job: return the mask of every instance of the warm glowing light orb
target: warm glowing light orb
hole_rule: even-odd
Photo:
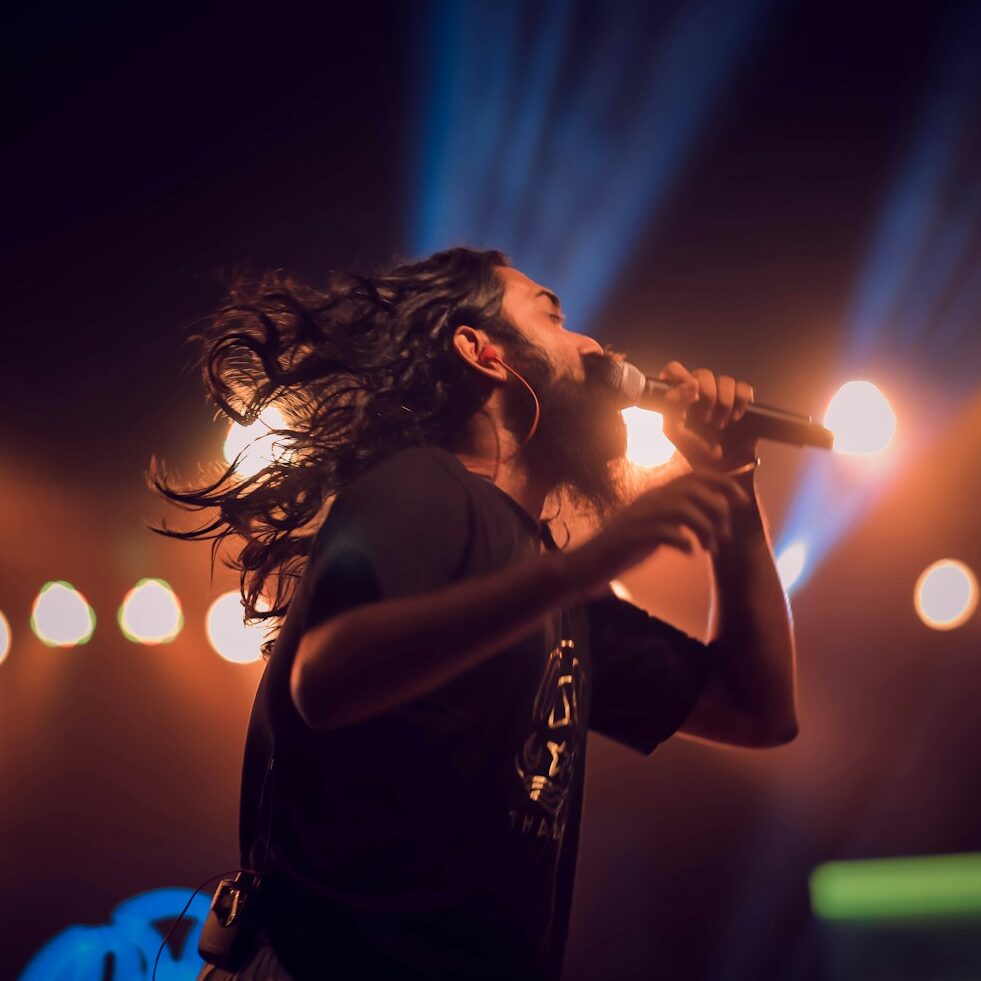
[[[9,622],[1,610],[0,612],[0,664],[4,661],[9,653],[12,641],[12,634]]]
[[[627,459],[639,467],[656,467],[668,463],[675,452],[676,448],[663,432],[663,418],[662,414],[637,407],[628,407],[621,411],[627,430]]]
[[[150,645],[169,643],[177,637],[183,627],[184,619],[179,601],[168,583],[162,579],[143,578],[125,596],[116,616],[123,634],[129,641]]]
[[[834,451],[857,455],[868,455],[882,452],[891,442],[896,432],[896,417],[887,399],[875,385],[868,381],[856,380],[842,385],[831,401],[824,418],[824,425],[834,433]]]
[[[968,566],[956,559],[943,559],[932,564],[920,575],[914,589],[914,604],[917,614],[926,625],[937,630],[950,630],[959,627],[969,619],[977,608],[979,593],[977,578]]]
[[[52,647],[70,647],[87,643],[94,631],[96,623],[94,611],[82,594],[65,581],[50,581],[42,587],[32,607],[31,627],[36,636],[45,644]]]
[[[619,598],[627,601],[633,603],[635,602],[632,594],[623,582],[618,579],[614,579],[609,583],[614,594]]]
[[[283,437],[278,437],[269,430],[288,428],[281,411],[275,406],[267,406],[260,414],[255,422],[247,427],[233,422],[226,438],[223,450],[226,463],[231,464],[239,452],[245,451],[238,464],[237,473],[244,477],[250,477],[284,456],[284,450],[282,444]]]
[[[244,612],[240,591],[229,591],[218,597],[210,606],[206,616],[206,634],[213,649],[224,659],[234,663],[252,663],[262,658],[260,646],[271,628],[269,623],[249,625],[244,624]],[[260,602],[260,610],[269,608]]]
[[[805,542],[797,540],[793,542],[785,548],[777,559],[776,564],[779,578],[785,591],[789,592],[799,579],[803,572],[806,564],[807,550]]]

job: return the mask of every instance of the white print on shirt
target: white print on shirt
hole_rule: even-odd
[[[512,829],[521,833],[561,838],[566,822],[566,803],[585,735],[581,710],[585,681],[585,672],[575,652],[575,642],[564,638],[549,654],[532,709],[532,731],[515,757],[515,768],[530,801],[537,807],[510,811]]]

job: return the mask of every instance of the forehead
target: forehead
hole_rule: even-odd
[[[532,301],[543,292],[550,293],[546,288],[536,282],[519,270],[512,267],[500,267],[498,271],[505,288],[505,297],[522,302]]]

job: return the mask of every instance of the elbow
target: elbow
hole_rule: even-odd
[[[322,731],[332,728],[333,724],[325,692],[329,686],[322,663],[314,663],[304,637],[298,647],[290,673],[289,686],[292,703],[299,717],[308,728],[315,731]]]
[[[799,733],[799,726],[795,717],[794,719],[775,725],[770,725],[761,730],[758,734],[755,745],[764,748],[782,746],[794,741]]]

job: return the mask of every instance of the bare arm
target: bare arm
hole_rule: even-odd
[[[291,696],[301,717],[312,729],[328,729],[361,721],[430,692],[533,632],[553,606],[593,594],[621,571],[635,565],[663,543],[690,549],[680,525],[694,521],[716,524],[725,519],[727,499],[749,499],[728,476],[690,474],[643,494],[583,545],[565,552],[554,551],[418,596],[365,603],[344,612],[307,631],[301,639],[290,675]]]
[[[753,499],[753,505],[733,511],[731,540],[719,542],[713,561],[715,586],[711,635],[719,652],[719,670],[680,730],[679,734],[742,746],[774,746],[793,740],[798,730],[795,705],[795,648],[791,615],[775,564],[761,506],[757,498],[752,472],[737,478]]]
[[[514,643],[538,627],[551,608],[580,594],[582,577],[569,561],[572,553],[550,552],[424,595],[369,603],[341,614],[312,629],[302,636],[291,674],[291,696],[302,718],[312,729],[327,729],[356,722],[428,693]]]

